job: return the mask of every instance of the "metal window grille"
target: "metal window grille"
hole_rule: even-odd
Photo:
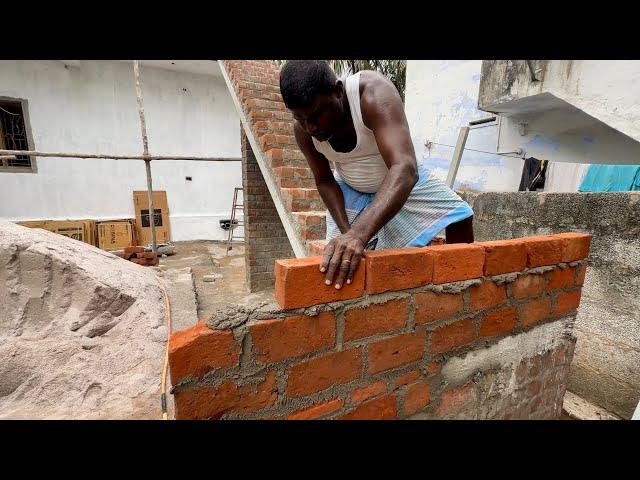
[[[20,102],[8,101],[0,101],[0,149],[11,150],[30,150],[29,145],[22,106]],[[4,159],[0,160],[0,169],[17,169],[32,170],[32,161],[30,156],[26,155],[17,155],[15,159]]]

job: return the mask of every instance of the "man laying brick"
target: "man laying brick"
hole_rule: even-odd
[[[292,60],[284,66],[280,75],[280,88],[285,105],[293,113],[295,138],[313,173],[318,190],[329,212],[327,219],[327,242],[320,271],[325,273],[325,284],[330,285],[335,280],[335,288],[340,289],[345,281],[350,284],[365,250],[425,246],[444,228],[447,243],[473,243],[472,211],[468,204],[441,181],[418,166],[401,98],[392,82],[376,71],[362,71],[340,80],[326,61],[306,60]],[[335,164],[335,175],[331,169],[328,159]]]

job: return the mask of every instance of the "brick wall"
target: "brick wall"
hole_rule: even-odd
[[[339,291],[325,285],[318,270],[320,257],[276,261],[275,305],[251,310],[230,308],[227,322],[202,321],[197,327],[172,334],[170,341],[170,363],[177,418],[256,418],[279,419],[526,418],[557,418],[560,412],[575,341],[572,330],[584,278],[591,237],[583,234],[561,234],[503,241],[369,252],[352,283]]]
[[[278,244],[288,240],[294,252],[301,256],[309,254],[309,243],[326,237],[326,208],[315,186],[313,176],[303,155],[298,149],[293,132],[293,118],[282,100],[279,89],[279,69],[273,60],[240,61],[229,60],[219,62],[228,79],[229,91],[239,107],[239,114],[242,121],[243,131],[259,150],[251,157],[257,174],[261,173],[260,185],[254,187],[272,197],[275,212],[279,214],[286,237],[278,237]],[[254,201],[263,202],[262,193],[245,197],[246,204],[250,209]],[[264,230],[248,230],[245,235],[247,239],[269,232]],[[247,264],[248,270],[254,270],[253,265]],[[249,277],[253,277],[253,272],[248,272]],[[272,256],[272,261],[280,257]]]
[[[290,258],[294,256],[284,228],[260,170],[254,154],[244,132],[241,129],[241,145],[242,153],[245,245],[245,266],[247,284],[250,291],[259,291],[274,287],[274,260],[278,258]]]

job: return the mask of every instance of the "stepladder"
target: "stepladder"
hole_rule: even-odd
[[[235,235],[235,230],[240,227],[244,227],[244,221],[243,198],[243,187],[235,187],[234,192],[230,223],[229,224],[226,253],[233,249],[233,244],[244,243],[244,235]],[[238,211],[242,212],[243,219],[239,221],[238,218]]]

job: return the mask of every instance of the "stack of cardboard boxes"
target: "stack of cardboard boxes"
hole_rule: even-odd
[[[150,252],[145,252],[143,248],[136,245],[147,245],[151,243],[151,220],[155,223],[156,235],[158,244],[164,244],[170,242],[169,215],[166,191],[153,191],[154,215],[149,214],[148,195],[146,191],[133,191],[135,214],[135,219],[117,219],[105,221],[99,221],[87,219],[77,220],[51,220],[21,221],[16,224],[32,228],[40,228],[78,240],[95,246],[107,251],[117,252],[124,251],[120,256],[142,265],[158,265],[158,259]]]

